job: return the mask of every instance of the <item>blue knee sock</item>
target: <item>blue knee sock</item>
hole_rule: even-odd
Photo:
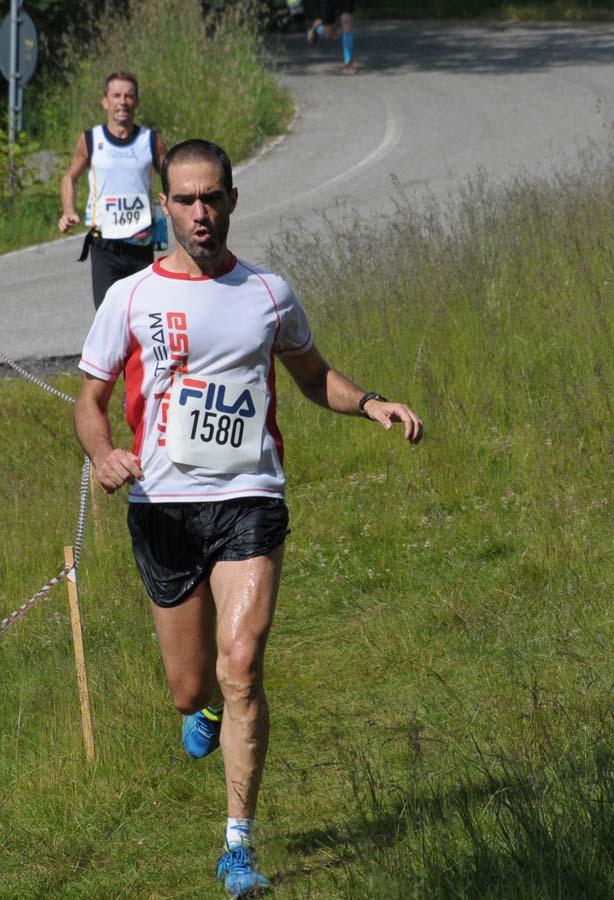
[[[343,32],[342,35],[343,60],[346,65],[350,63],[353,59],[354,41],[354,32]]]
[[[324,34],[325,33],[325,29],[323,24],[319,24],[315,29],[316,34],[321,38]]]

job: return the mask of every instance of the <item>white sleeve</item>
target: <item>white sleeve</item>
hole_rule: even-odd
[[[85,372],[105,381],[116,380],[122,372],[128,353],[130,335],[127,318],[127,298],[119,286],[113,285],[109,290],[103,302],[97,311],[83,348],[79,368]]]
[[[301,304],[287,283],[280,278],[279,283],[281,288],[277,293],[278,307],[280,318],[280,325],[275,344],[275,352],[281,356],[299,355],[308,351],[313,346],[313,339],[307,315]]]

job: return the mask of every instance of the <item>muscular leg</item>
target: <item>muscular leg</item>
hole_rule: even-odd
[[[222,701],[215,674],[216,658],[216,612],[210,588],[206,582],[202,582],[188,599],[176,607],[164,608],[152,604],[153,617],[170,690],[177,710],[185,714],[191,714],[210,703],[216,704]]]
[[[264,654],[269,631],[272,623],[283,557],[283,545],[266,555],[238,562],[222,561],[215,564],[210,577],[210,583],[217,610],[217,675],[225,704],[221,736],[221,745],[225,767],[228,801],[228,816],[240,818],[254,818],[258,794],[268,743],[269,721],[268,708],[263,685]]]

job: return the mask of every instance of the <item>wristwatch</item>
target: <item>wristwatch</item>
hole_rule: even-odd
[[[386,398],[376,392],[366,392],[359,401],[358,406],[361,413],[365,418],[370,419],[370,418],[364,409],[365,404],[369,401],[373,399],[385,402],[387,402]]]

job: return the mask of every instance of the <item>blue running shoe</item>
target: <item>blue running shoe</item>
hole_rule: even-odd
[[[270,880],[256,870],[255,850],[248,847],[241,847],[230,849],[226,845],[226,850],[219,860],[217,866],[217,876],[219,880],[223,881],[227,892],[233,897],[256,896],[254,895],[273,891],[273,885]]]
[[[192,715],[184,716],[182,732],[183,745],[186,753],[193,758],[201,758],[209,754],[218,748],[220,743],[221,721],[214,721],[207,718],[202,712],[199,711]]]

